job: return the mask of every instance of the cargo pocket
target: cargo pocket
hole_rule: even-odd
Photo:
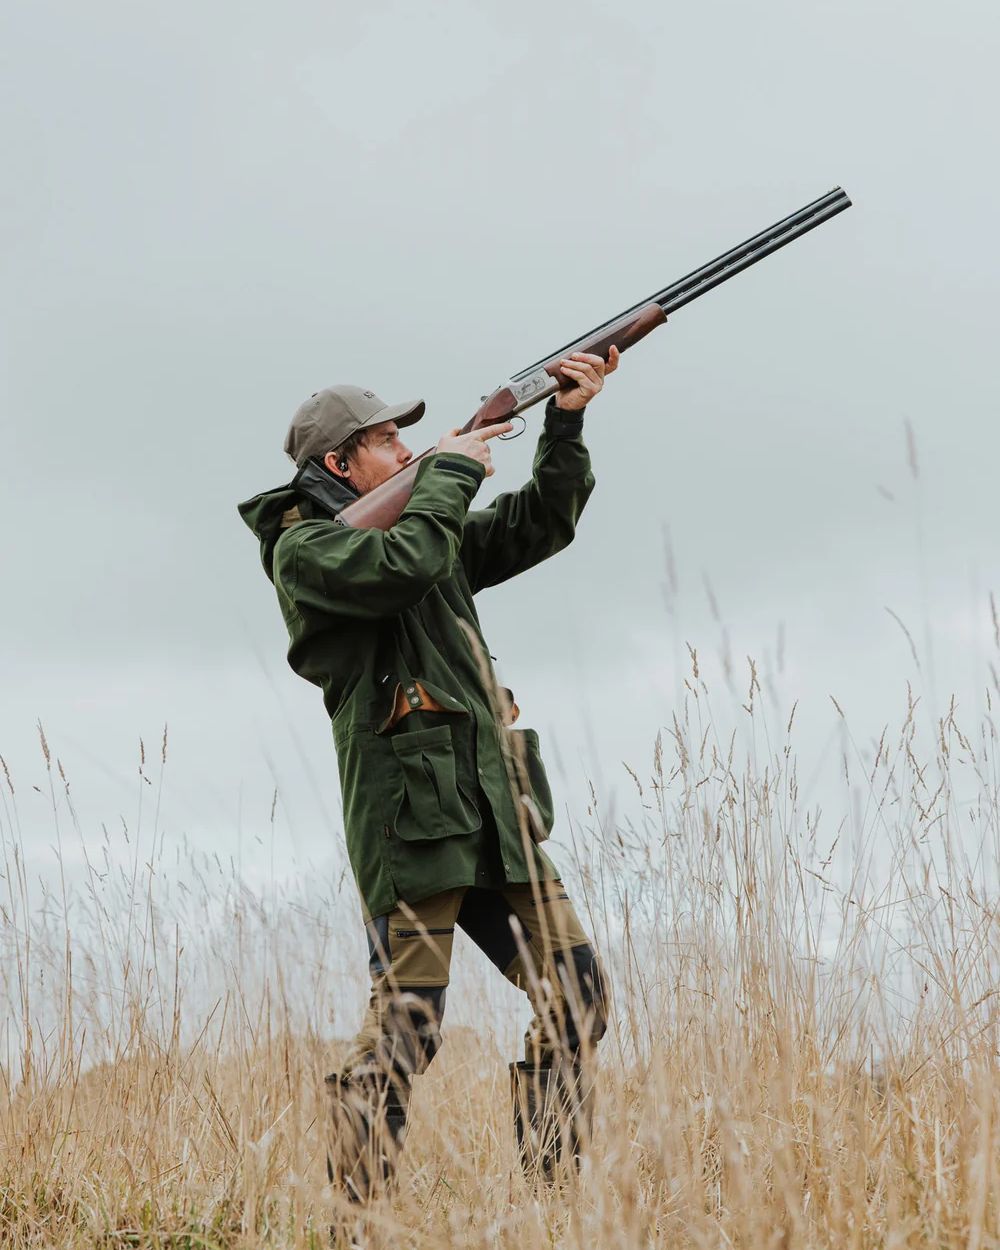
[[[529,831],[534,841],[541,842],[550,835],[554,822],[554,806],[551,790],[541,757],[537,731],[533,729],[521,730],[506,728],[508,765],[520,806],[527,816]]]
[[[480,827],[481,819],[473,803],[461,791],[457,781],[450,726],[442,725],[395,736],[390,740],[403,776],[404,793],[395,818],[395,833],[403,840],[426,840],[471,833]]]

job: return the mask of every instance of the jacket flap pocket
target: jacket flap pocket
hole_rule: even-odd
[[[434,839],[471,833],[481,826],[480,814],[458,784],[450,726],[445,724],[407,733],[399,733],[390,740],[402,777],[402,793],[395,815],[395,833],[399,838],[409,841]]]
[[[392,747],[397,756],[403,756],[429,748],[443,747],[450,751],[451,747],[451,731],[447,724],[426,729],[407,733],[402,733],[390,739]]]

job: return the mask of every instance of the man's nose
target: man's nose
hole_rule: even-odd
[[[401,464],[406,464],[412,457],[412,452],[404,445],[400,443],[398,451],[398,458]]]

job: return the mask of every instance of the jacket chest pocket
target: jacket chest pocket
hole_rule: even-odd
[[[403,795],[395,816],[395,834],[403,840],[426,840],[471,833],[480,827],[481,819],[474,805],[460,789],[458,782],[450,726],[442,725],[395,736],[390,740],[402,775]]]

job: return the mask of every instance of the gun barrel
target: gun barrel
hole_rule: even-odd
[[[746,255],[758,250],[777,238],[784,238],[789,241],[798,236],[804,226],[813,221],[833,205],[849,206],[850,201],[841,188],[837,187],[801,209],[739,244],[673,283],[651,297],[650,302],[664,303],[733,264]]]
[[[511,380],[516,382],[528,376],[537,369],[581,348],[582,344],[599,337],[601,333],[650,304],[657,303],[667,314],[681,307],[813,229],[850,206],[852,202],[842,188],[836,187],[826,194],[647,298],[620,313],[553,353],[547,355],[513,376]]]
[[[666,314],[674,311],[800,237],[851,206],[851,200],[841,191],[838,197],[830,199],[808,215],[798,215],[784,228],[774,227],[720,257],[707,266],[668,288],[655,299]]]
[[[663,299],[656,301],[667,314],[683,306],[805,234],[851,206],[851,201],[845,197],[827,206],[820,212],[799,223],[791,230],[768,238],[756,246],[738,250],[732,257],[697,280],[686,285],[682,289],[670,291]]]

